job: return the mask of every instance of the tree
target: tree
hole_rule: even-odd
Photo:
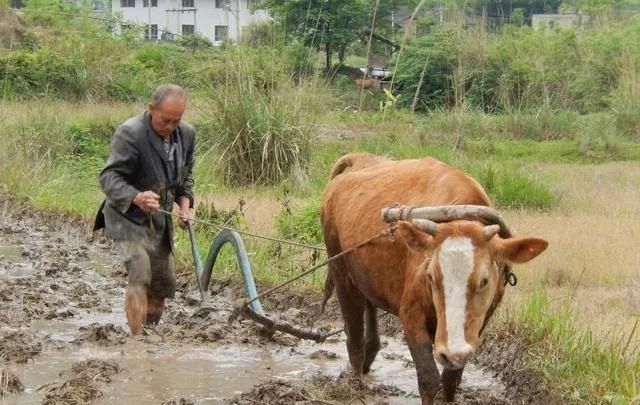
[[[364,0],[267,0],[259,3],[260,8],[268,9],[270,13],[281,26],[287,36],[299,39],[305,46],[324,51],[326,68],[330,68],[332,64],[332,54],[337,51],[340,62],[344,60],[347,47],[358,39],[358,33],[371,22],[375,2]]]

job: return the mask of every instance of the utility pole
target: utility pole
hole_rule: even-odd
[[[240,0],[236,0],[236,16],[235,14],[236,20],[236,43],[239,44],[240,42]]]
[[[228,13],[230,12],[234,15],[235,19],[236,31],[236,43],[239,43],[240,37],[240,0],[236,0],[236,9],[232,11],[231,4],[231,0],[227,0],[225,3],[225,11],[226,11],[225,15],[227,30],[227,39],[231,31],[229,29],[229,22]]]
[[[225,2],[225,24],[227,28],[227,31],[228,31],[229,21],[230,3],[230,2],[231,1],[227,0]],[[214,40],[215,38],[215,31],[214,33]],[[227,36],[228,36],[228,32],[227,32]]]
[[[176,13],[177,21],[176,20],[177,27],[176,32],[178,32],[182,35],[180,24],[181,20],[180,18],[181,14],[186,13],[193,13],[193,18],[194,34],[196,34],[196,15],[197,9],[194,1],[194,7],[175,8],[166,10],[167,16],[171,13]],[[166,18],[169,19],[169,17]]]

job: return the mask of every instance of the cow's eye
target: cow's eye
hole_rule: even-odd
[[[488,277],[482,277],[479,284],[479,288],[481,289],[485,287],[488,283]]]

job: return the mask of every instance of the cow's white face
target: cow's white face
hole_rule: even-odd
[[[467,340],[465,336],[465,328],[467,317],[467,285],[474,268],[474,248],[470,239],[466,237],[448,237],[439,249],[438,258],[441,274],[441,288],[431,287],[437,291],[438,300],[444,308],[446,327],[446,343],[436,345],[436,356],[441,364],[451,363],[454,367],[462,365],[475,349]]]
[[[431,288],[438,319],[434,354],[439,363],[448,368],[458,369],[464,366],[477,347],[478,336],[486,314],[492,302],[499,280],[497,268],[490,258],[488,244],[480,246],[467,236],[450,236],[445,239],[436,251],[434,258],[427,269],[429,280],[427,288]]]
[[[399,227],[400,234],[409,248],[429,256],[428,267],[421,269],[427,273],[425,288],[430,292],[437,317],[437,325],[434,346],[434,355],[437,361],[446,368],[455,369],[463,368],[476,349],[481,329],[488,311],[494,300],[498,288],[501,296],[503,289],[495,261],[504,261],[510,263],[523,263],[534,258],[546,248],[547,242],[538,238],[515,238],[503,239],[498,236],[499,226],[484,226],[476,222],[464,221],[457,221],[438,225],[433,237],[408,223]]]

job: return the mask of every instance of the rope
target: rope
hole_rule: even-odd
[[[290,279],[267,290],[257,295],[257,296],[250,300],[245,301],[244,305],[245,307],[257,300],[272,293],[277,290],[315,271],[333,261],[362,247],[376,239],[392,234],[395,230],[395,226],[392,226],[380,232],[376,235],[345,250],[329,258],[325,261],[309,269]]]
[[[326,251],[326,248],[316,245],[310,245],[306,244],[262,235],[239,230],[234,228],[202,220],[189,219],[190,222],[198,224],[199,223],[217,227],[218,229],[222,229],[236,232],[240,234],[256,238],[261,239],[277,242],[310,249]],[[174,213],[160,209],[155,210],[168,215],[178,217],[178,215]]]

